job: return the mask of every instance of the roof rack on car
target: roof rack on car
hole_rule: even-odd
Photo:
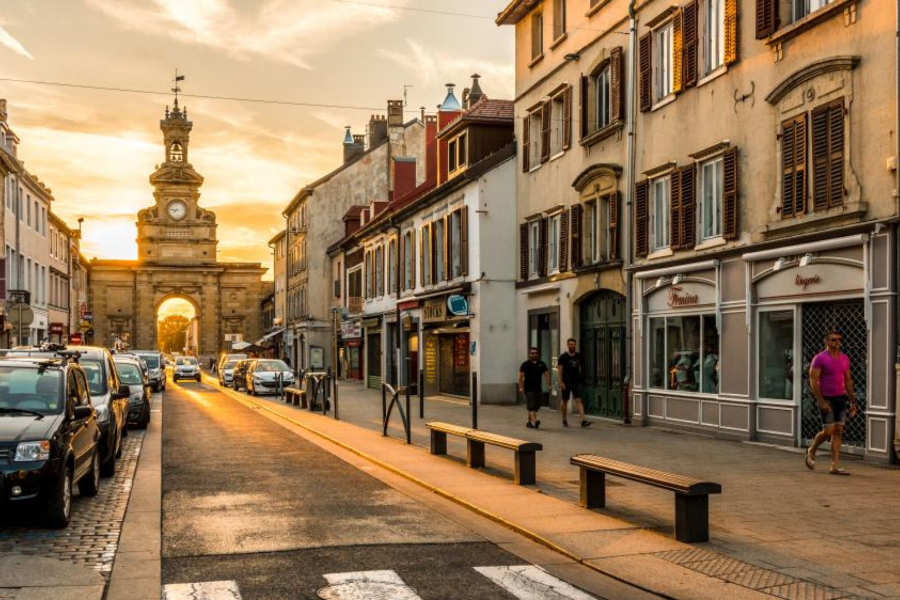
[[[68,362],[73,362],[78,363],[82,353],[77,350],[60,350],[56,353]]]

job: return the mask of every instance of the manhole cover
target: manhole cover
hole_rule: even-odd
[[[327,600],[421,600],[415,589],[402,584],[367,581],[355,581],[328,586],[318,591],[318,597]]]

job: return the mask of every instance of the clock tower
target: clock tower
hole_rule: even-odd
[[[187,110],[180,109],[176,95],[173,109],[166,108],[165,118],[160,121],[160,127],[163,134],[164,161],[149,178],[154,190],[155,205],[139,212],[137,226],[138,259],[139,263],[193,265],[216,264],[216,220],[213,212],[201,208],[198,204],[203,177],[195,171],[189,161],[189,145],[192,122],[188,120]]]

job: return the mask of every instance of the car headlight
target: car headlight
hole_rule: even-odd
[[[50,442],[45,440],[33,442],[23,442],[18,444],[14,460],[18,462],[37,461],[45,461],[50,459]]]
[[[99,423],[106,423],[109,419],[109,407],[105,404],[101,404],[95,407],[96,416]]]

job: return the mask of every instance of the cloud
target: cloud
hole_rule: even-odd
[[[269,0],[252,14],[243,14],[228,0],[86,0],[89,4],[128,29],[173,38],[184,43],[207,46],[242,60],[257,56],[288,63],[309,70],[309,58],[322,53],[345,39],[369,30],[378,25],[399,19],[398,11],[383,7],[312,0]]]
[[[21,43],[1,26],[0,27],[0,45],[4,46],[14,52],[33,61],[33,57]]]

